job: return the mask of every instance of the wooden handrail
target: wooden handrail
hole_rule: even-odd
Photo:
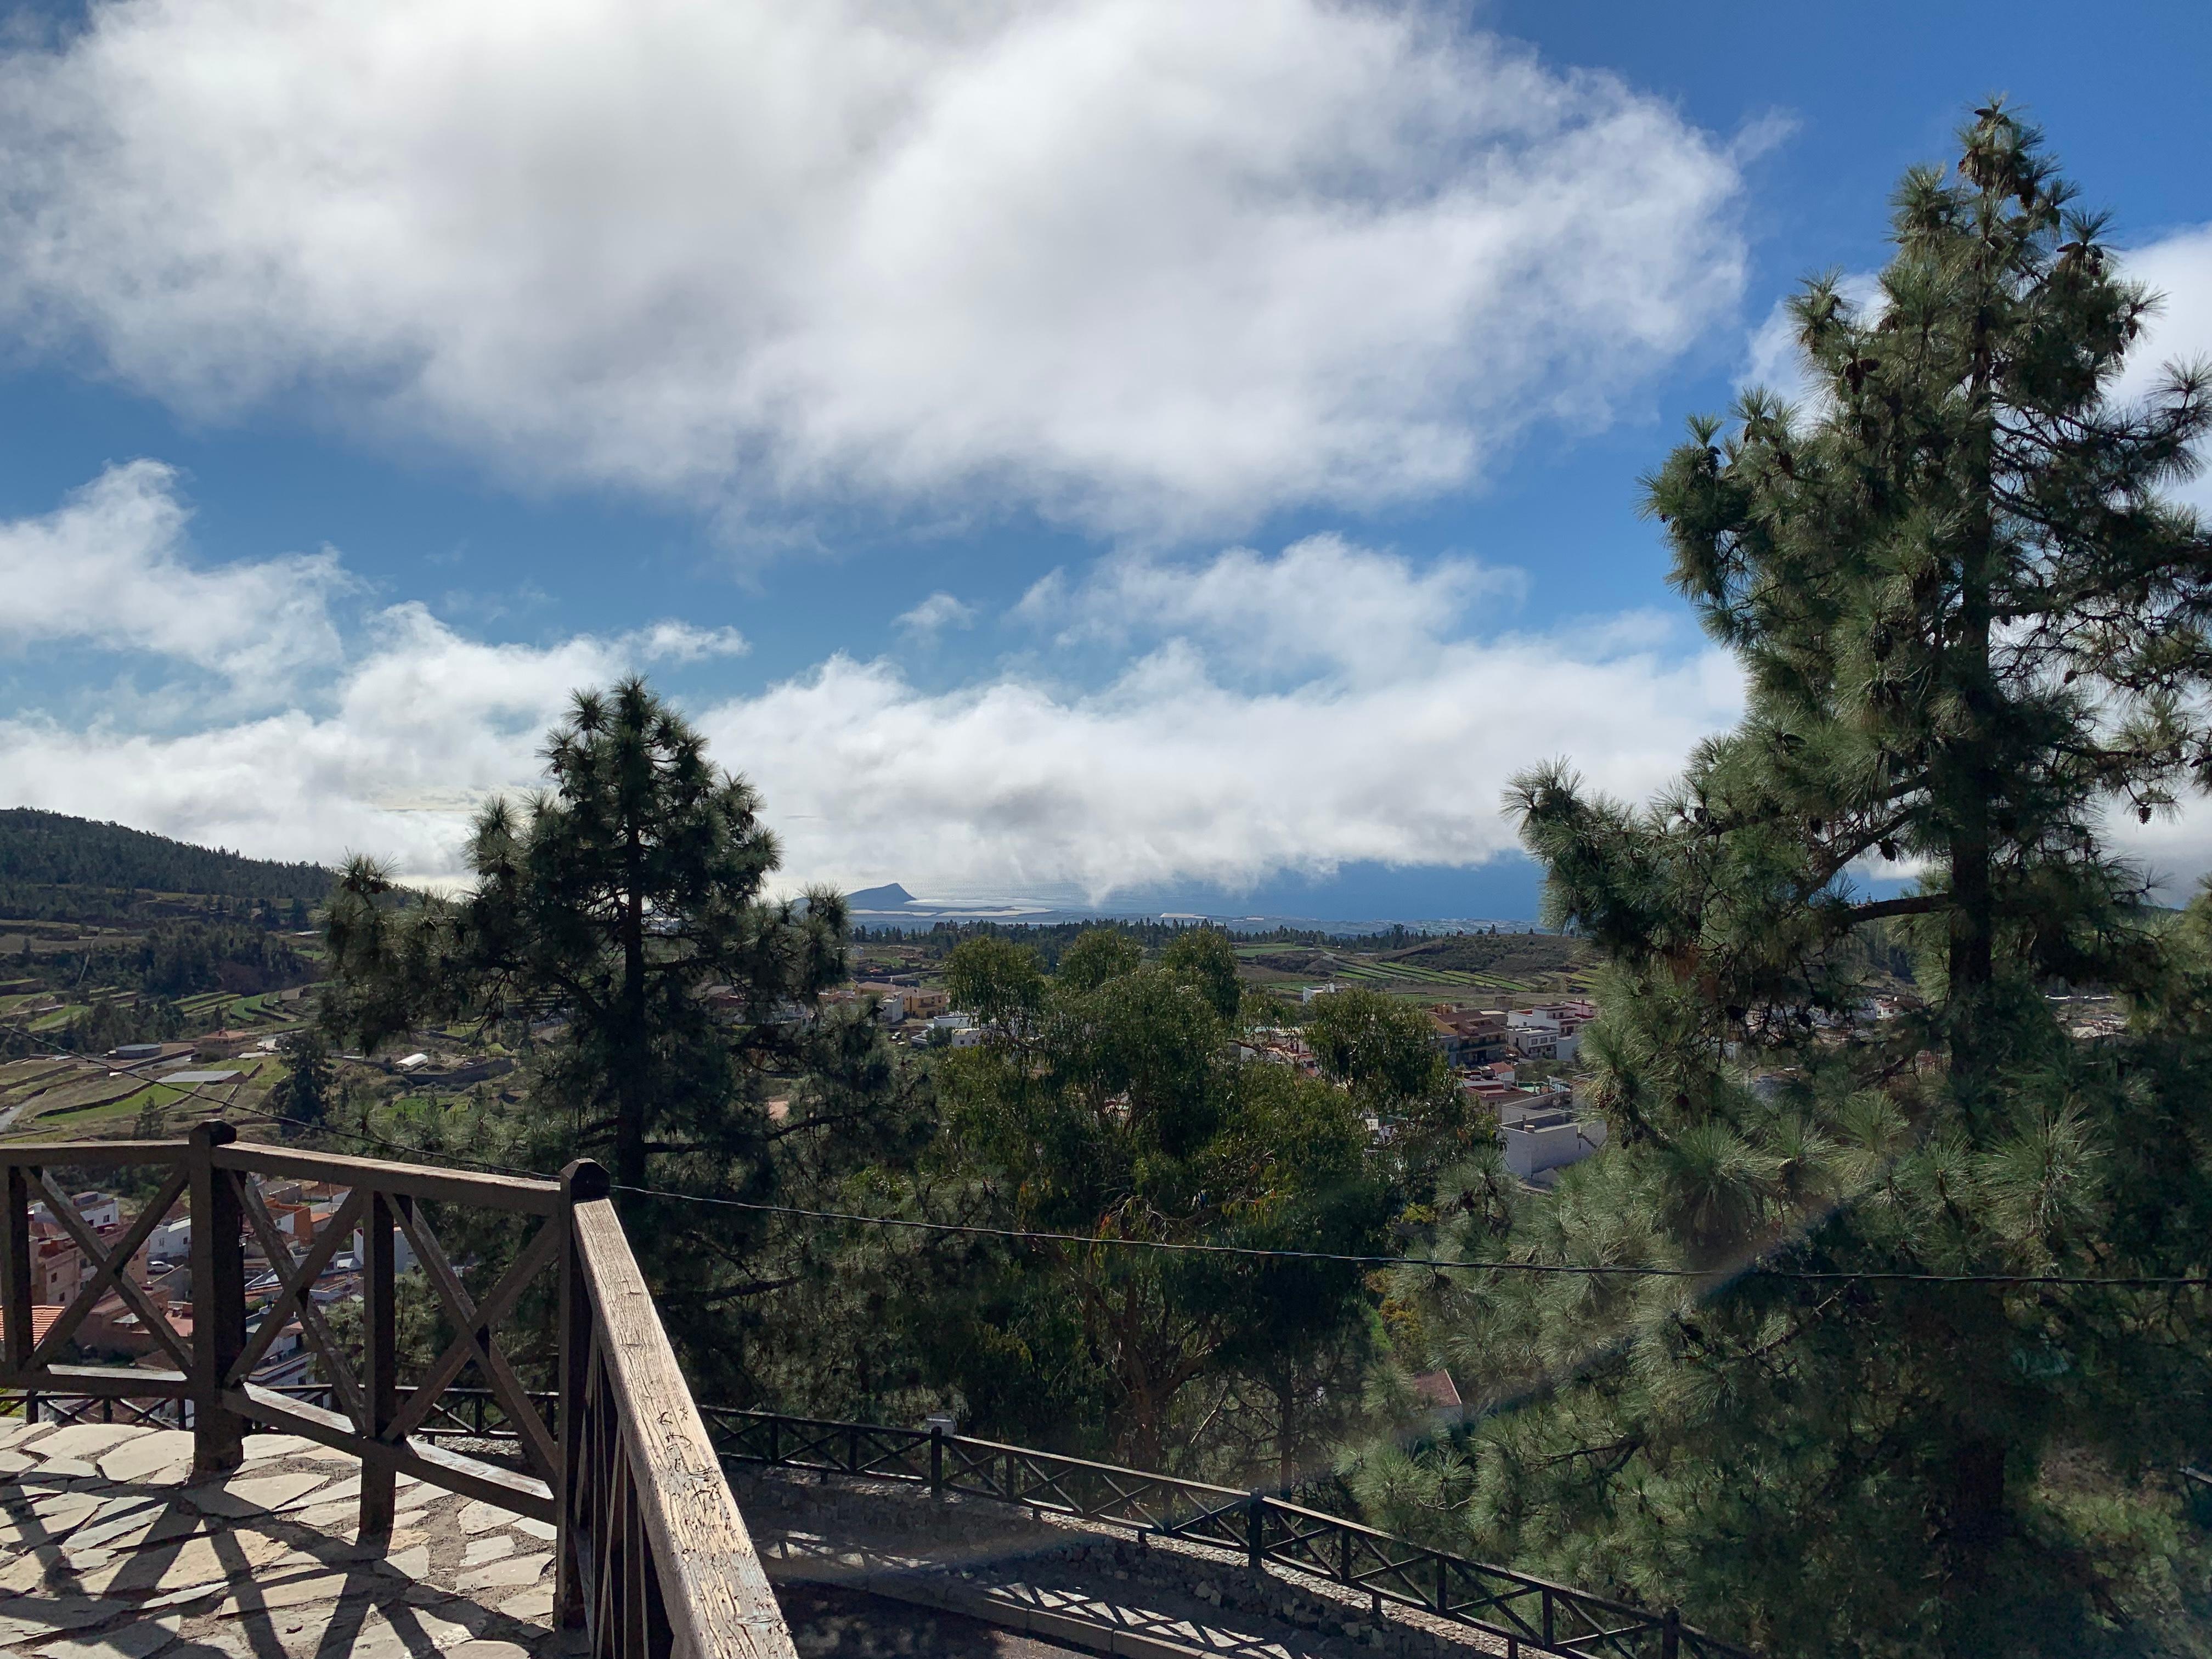
[[[190,1421],[200,1474],[236,1468],[248,1427],[295,1431],[362,1459],[361,1534],[388,1533],[398,1473],[560,1525],[558,1610],[587,1633],[593,1659],[796,1659],[787,1629],[611,1201],[605,1172],[589,1162],[571,1165],[560,1182],[484,1175],[239,1142],[228,1123],[199,1124],[184,1141],[0,1143],[0,1393],[121,1401],[165,1400]],[[189,1204],[194,1320],[191,1341],[164,1344],[188,1369],[166,1371],[51,1364],[101,1295],[121,1281],[131,1254],[163,1217],[144,1212],[113,1244],[100,1239],[71,1212],[57,1218],[95,1270],[42,1346],[32,1341],[31,1202],[70,1205],[48,1173],[55,1166],[166,1169],[156,1206],[164,1214],[181,1195]],[[251,1229],[281,1287],[264,1320],[293,1310],[328,1378],[327,1405],[253,1382],[266,1336],[248,1338],[243,1234]],[[534,1278],[556,1263],[562,1284],[558,1425],[549,1425],[500,1346],[498,1331]],[[463,1203],[543,1219],[496,1284],[477,1297],[447,1258],[421,1203]],[[455,1339],[410,1388],[398,1380],[393,1246],[402,1236],[413,1248]],[[463,1454],[429,1427],[448,1389],[473,1365],[509,1426],[522,1468]],[[307,1292],[356,1224],[363,1236],[364,1349],[357,1376]],[[251,1177],[270,1175],[318,1179],[349,1190],[347,1200],[312,1241],[281,1239]],[[167,1322],[140,1291],[124,1291],[143,1320]]]
[[[595,1638],[594,1651],[617,1659],[668,1654],[681,1659],[796,1659],[792,1642],[699,1412],[689,1391],[611,1200],[600,1196],[572,1203],[572,1297],[579,1314],[588,1309],[591,1335],[576,1434],[571,1441],[564,1583],[586,1612],[586,1623],[616,1638],[611,1648]]]

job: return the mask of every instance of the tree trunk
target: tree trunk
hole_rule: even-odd
[[[1974,1121],[1982,1117],[1992,1067],[1989,1029],[1994,971],[1993,845],[1991,809],[1996,787],[1991,751],[1999,702],[1991,676],[1992,590],[1996,563],[1995,425],[1991,406],[1993,369],[1986,301],[1978,307],[1969,404],[1972,426],[1965,459],[1969,526],[1960,563],[1959,638],[1948,665],[1949,678],[1966,716],[1949,750],[1953,824],[1948,850],[1952,896],[1947,967],[1951,1083],[1954,1097]]]
[[[1954,1599],[1975,1595],[1989,1583],[1991,1559],[2008,1529],[2006,1449],[2002,1440],[1961,1426],[1961,1437],[1953,1449],[1946,1477],[1944,1528],[1948,1595]]]
[[[615,1177],[618,1183],[633,1188],[645,1185],[645,1146],[650,1080],[649,1077],[641,879],[636,869],[640,852],[635,828],[629,832],[629,860],[631,866],[621,925],[623,964],[621,1037],[615,1085],[617,1096]]]

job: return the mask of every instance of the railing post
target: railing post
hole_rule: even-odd
[[[929,1459],[929,1483],[933,1499],[941,1501],[945,1496],[943,1457],[944,1445],[944,1428],[941,1423],[933,1422],[930,1425]]]
[[[398,1412],[394,1211],[388,1195],[373,1192],[362,1218],[363,1354],[363,1396],[368,1420],[365,1425],[370,1440],[380,1441]],[[396,1471],[392,1464],[375,1459],[365,1459],[362,1468],[358,1529],[361,1538],[389,1536],[395,1507]]]
[[[227,1376],[246,1346],[245,1281],[240,1208],[234,1177],[214,1166],[213,1151],[238,1139],[234,1127],[217,1120],[196,1125],[187,1133],[187,1151],[191,1225],[190,1251],[193,1318],[193,1374],[188,1383],[194,1410],[194,1475],[199,1477],[228,1472],[242,1462],[246,1421],[222,1403]]]
[[[1554,1613],[1553,1593],[1548,1585],[1540,1591],[1540,1619],[1543,1644],[1547,1650],[1554,1646]]]
[[[1256,1572],[1262,1567],[1265,1547],[1264,1525],[1265,1516],[1263,1498],[1256,1492],[1247,1499],[1247,1549],[1249,1566]]]
[[[1677,1608],[1670,1607],[1663,1613],[1662,1629],[1662,1659],[1678,1659],[1680,1648],[1680,1613]]]
[[[9,1372],[17,1372],[27,1364],[33,1347],[29,1220],[29,1170],[21,1164],[9,1164],[0,1170],[0,1324],[4,1324],[4,1364]],[[35,1396],[27,1396],[27,1419],[35,1407]]]
[[[574,1212],[578,1204],[607,1197],[611,1187],[607,1171],[595,1161],[578,1158],[562,1170],[562,1207],[557,1221],[564,1231],[560,1255],[557,1436],[561,1451],[555,1614],[556,1628],[581,1629],[586,1617],[579,1547],[579,1480],[584,1453],[584,1408],[592,1355],[592,1317],[578,1249]]]

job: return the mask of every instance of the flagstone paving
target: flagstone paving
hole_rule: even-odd
[[[222,1480],[191,1481],[191,1437],[174,1431],[101,1425],[31,1425],[0,1419],[0,1659],[510,1659],[581,1653],[580,1637],[552,1630],[551,1527],[403,1477],[390,1537],[357,1540],[358,1466],[351,1457],[292,1436],[250,1436],[244,1466]]]

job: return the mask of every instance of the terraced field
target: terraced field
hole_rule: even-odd
[[[1389,994],[1432,1000],[1486,993],[1502,995],[1566,994],[1588,990],[1594,981],[1595,959],[1582,942],[1552,934],[1455,935],[1407,945],[1365,950],[1341,941],[1312,947],[1269,944],[1238,945],[1241,970],[1248,981],[1264,986],[1310,985],[1330,981],[1364,986]]]

